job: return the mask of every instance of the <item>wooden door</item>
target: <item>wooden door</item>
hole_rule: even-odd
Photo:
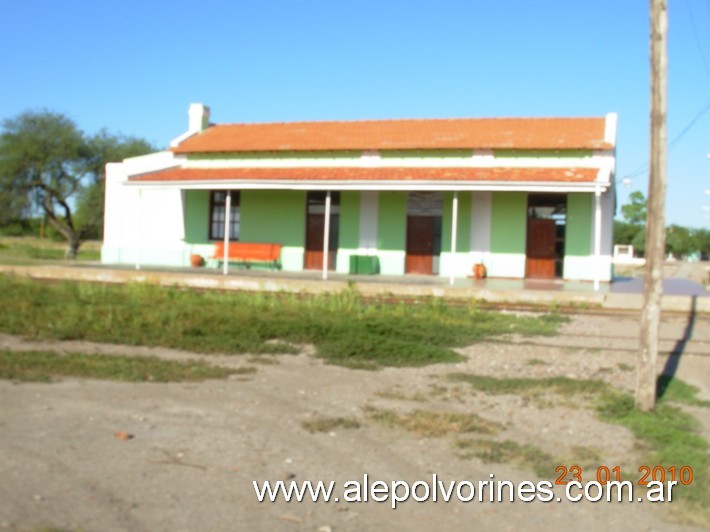
[[[322,269],[323,265],[323,240],[324,234],[325,216],[321,214],[308,214],[306,228],[306,244],[304,269]]]
[[[432,274],[433,270],[434,237],[435,233],[434,218],[430,216],[407,216],[407,223],[406,253],[405,268],[405,273]]]
[[[306,226],[306,245],[304,261],[304,269],[321,270],[323,267],[323,248],[324,238],[325,218],[324,214],[308,214]],[[329,253],[328,262],[328,269],[333,271],[335,263],[335,251],[331,249]],[[331,220],[331,238],[332,236],[333,224]]]
[[[526,272],[526,277],[533,278],[542,278],[547,279],[555,277],[556,250],[556,225],[554,220],[550,219],[543,219],[529,218],[527,227]]]

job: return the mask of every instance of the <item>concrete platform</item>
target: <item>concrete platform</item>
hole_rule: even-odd
[[[500,304],[574,307],[579,309],[638,310],[642,304],[642,284],[636,279],[629,281],[622,279],[616,282],[602,285],[596,292],[591,283],[578,282],[492,279],[478,280],[458,278],[452,286],[445,278],[419,275],[393,276],[357,276],[331,273],[328,280],[322,280],[320,271],[288,272],[241,269],[232,269],[226,277],[220,270],[203,268],[189,269],[143,268],[139,270],[116,266],[108,266],[95,263],[76,263],[71,265],[34,265],[30,266],[0,265],[0,272],[44,280],[70,280],[111,283],[145,283],[206,289],[304,293],[324,293],[342,291],[353,287],[366,296],[415,297],[442,297],[463,300],[471,300]],[[710,314],[710,292],[691,280],[686,283],[670,282],[683,280],[665,280],[662,309],[666,311]]]

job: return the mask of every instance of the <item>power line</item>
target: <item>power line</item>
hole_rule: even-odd
[[[688,133],[697,122],[701,119],[704,114],[710,110],[710,103],[707,104],[691,121],[669,144],[669,149],[671,149],[680,141],[683,136]]]
[[[683,130],[682,130],[668,143],[668,151],[670,152],[678,143],[709,110],[710,112],[710,103],[709,103],[698,112]],[[630,180],[635,178],[644,173],[649,167],[649,162],[645,162],[632,171],[619,178],[615,179],[617,183],[621,181],[629,179]]]
[[[695,23],[692,9],[690,5],[689,0],[685,0],[685,4],[688,12],[691,25],[696,42],[706,74],[710,77],[710,67],[706,58],[698,33]],[[710,102],[707,106],[700,110],[685,128],[677,135],[672,139],[668,145],[668,152],[670,152],[677,144],[710,108]],[[617,183],[621,181],[631,180],[645,173],[650,166],[649,162],[645,162],[636,167],[636,168],[622,177],[616,179]],[[710,0],[705,0],[705,4],[710,13]]]
[[[692,9],[688,0],[684,0],[688,13],[696,43],[706,72],[710,78],[710,70],[697,30],[695,23]],[[685,135],[710,108],[710,102],[705,108],[701,109],[685,128],[677,135],[672,139],[668,145],[669,153]],[[617,182],[627,180],[631,180],[645,173],[649,166],[649,162],[644,162],[633,170],[622,177],[617,179]],[[704,0],[709,12],[710,12],[710,0]]]
[[[688,0],[685,0],[685,4],[688,11],[689,16],[692,28],[700,54],[705,70],[710,78],[710,68],[706,59],[697,30],[695,23],[693,14],[692,9]]]

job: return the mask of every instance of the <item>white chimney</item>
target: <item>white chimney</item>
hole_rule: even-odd
[[[196,133],[204,131],[209,126],[210,110],[206,105],[199,103],[191,103],[188,112],[189,122],[188,133]]]

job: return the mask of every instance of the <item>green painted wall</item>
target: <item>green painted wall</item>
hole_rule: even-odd
[[[591,233],[592,213],[593,195],[588,193],[570,193],[567,197],[567,212],[565,242],[565,256],[589,256],[591,247]]]
[[[360,159],[363,152],[359,150],[334,150],[332,151],[275,151],[253,152],[227,152],[193,153],[187,155],[188,160],[196,161],[207,160],[277,160],[322,159]],[[420,150],[383,150],[379,152],[382,159],[417,158],[470,158],[474,151],[470,149],[424,149]],[[593,150],[511,150],[493,150],[494,157],[499,158],[581,158],[593,156]]]
[[[359,245],[360,202],[360,192],[352,191],[342,191],[340,197],[340,221],[339,248],[346,249],[357,249]]]
[[[593,150],[493,150],[494,156],[496,158],[564,158],[568,157],[572,158],[589,157],[593,156]]]
[[[188,159],[193,161],[223,159],[228,160],[255,160],[264,159],[268,160],[281,159],[287,160],[296,159],[360,159],[363,152],[359,150],[336,150],[334,151],[283,151],[247,152],[229,153],[225,152],[209,153],[196,153],[188,154]],[[451,149],[449,150],[385,150],[380,152],[381,158],[420,158],[424,157],[445,158],[468,158],[472,156],[473,150],[467,149]]]
[[[491,230],[491,253],[512,253],[525,254],[526,250],[527,197],[527,192],[493,192],[492,199]]]
[[[285,246],[303,247],[305,242],[306,196],[306,191],[272,190],[242,190],[240,197],[240,211],[241,215],[240,238],[241,242],[266,242],[279,243]]]
[[[387,150],[379,152],[382,159],[401,158],[421,158],[425,157],[442,158],[470,158],[474,151],[470,149],[460,149],[436,150],[430,149],[432,150]]]
[[[210,242],[208,238],[209,234],[209,218],[210,192],[206,190],[186,190],[184,193],[184,224],[185,242],[191,244],[205,244]]]
[[[211,153],[198,153],[188,154],[188,160],[255,160],[264,159],[268,160],[279,159],[330,159],[357,158],[361,158],[361,151],[349,151],[343,150],[341,151],[291,151],[277,152],[273,151],[259,152],[250,152],[228,153],[223,152]]]
[[[406,226],[407,196],[407,192],[381,192],[379,195],[378,226],[377,245],[378,250],[385,250],[404,251],[406,243]]]
[[[457,239],[456,252],[466,252],[470,251],[471,209],[471,192],[458,192],[458,206]],[[453,192],[446,192],[444,196],[442,223],[442,241],[441,252],[451,252],[452,207]]]

